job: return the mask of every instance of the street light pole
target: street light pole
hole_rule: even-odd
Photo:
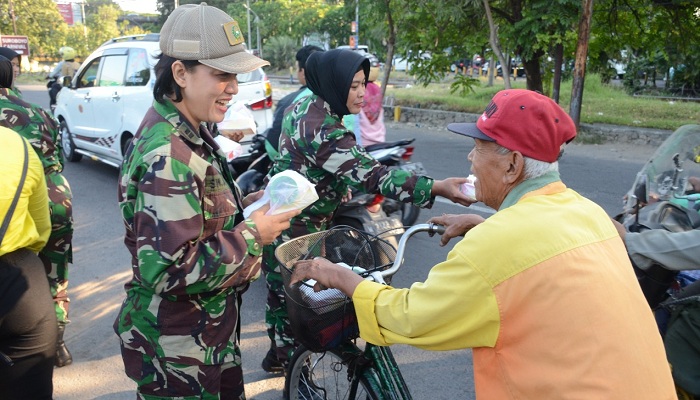
[[[355,0],[356,5],[355,10],[356,31],[355,35],[356,35],[355,45],[355,49],[357,49],[359,45],[359,38],[360,40],[359,33],[360,30],[359,25],[359,0]]]
[[[255,17],[256,28],[257,42],[257,46],[258,56],[263,59],[263,56],[261,44],[261,39],[260,35],[259,26],[260,19],[258,15],[247,5],[245,5],[246,9],[248,10],[248,14],[252,12]],[[249,33],[250,31],[250,23],[249,25]],[[249,34],[249,39],[250,37],[250,32]]]
[[[246,4],[245,7],[247,10],[247,16],[248,34],[247,41],[249,47],[252,44],[251,39],[251,23],[250,14],[251,10],[249,4],[249,0],[246,0]]]
[[[260,58],[263,58],[261,43],[261,40],[259,28],[259,18],[256,14],[255,16],[256,30],[257,42],[258,54]]]

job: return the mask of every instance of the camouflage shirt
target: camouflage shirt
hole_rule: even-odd
[[[169,100],[163,104],[155,102],[146,114],[121,167],[118,198],[126,230],[125,243],[132,257],[133,278],[125,286],[127,294],[114,326],[124,346],[167,361],[193,365],[210,365],[239,360],[235,335],[239,310],[238,297],[260,273],[262,247],[257,229],[252,220],[243,220],[241,216],[240,191],[233,181],[222,153],[203,123],[196,132]]]
[[[29,141],[41,160],[45,173],[54,172],[61,172],[63,168],[63,161],[59,138],[58,124],[54,118],[40,106],[26,102],[19,97],[12,91],[6,88],[0,88],[0,126],[5,126],[17,132]]]
[[[291,221],[295,226],[304,226],[307,232],[314,232],[326,228],[350,186],[366,193],[379,192],[383,195],[406,202],[411,202],[421,207],[430,207],[434,200],[431,195],[433,179],[423,176],[418,176],[411,172],[400,170],[391,170],[374,159],[362,147],[357,145],[355,135],[344,127],[340,118],[330,110],[330,106],[321,98],[316,95],[312,95],[296,103],[284,117],[280,142],[280,154],[276,159],[269,175],[272,176],[282,171],[289,169],[299,172],[315,185],[319,199]]]

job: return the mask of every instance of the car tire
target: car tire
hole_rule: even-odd
[[[82,159],[82,155],[76,152],[75,144],[73,140],[72,135],[65,121],[60,121],[60,130],[62,146],[62,149],[65,159],[71,162],[77,162]]]
[[[125,159],[128,149],[131,144],[133,137],[129,132],[126,132],[122,134],[121,143],[121,147],[122,159]]]

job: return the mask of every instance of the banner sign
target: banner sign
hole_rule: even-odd
[[[4,35],[0,35],[0,47],[7,47],[13,50],[19,54],[23,56],[29,56],[29,42],[27,36],[18,36]]]
[[[72,3],[57,3],[57,8],[60,14],[66,23],[67,25],[72,26],[74,23]]]

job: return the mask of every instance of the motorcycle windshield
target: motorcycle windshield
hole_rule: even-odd
[[[700,194],[694,193],[692,186],[689,182],[688,177],[696,177],[700,179],[700,125],[686,125],[679,128],[663,142],[637,175],[635,182],[627,196],[627,203],[625,208],[631,209],[639,196],[644,195],[647,199],[640,199],[646,203],[652,203],[658,201],[671,201],[685,207],[696,200],[700,200]]]

